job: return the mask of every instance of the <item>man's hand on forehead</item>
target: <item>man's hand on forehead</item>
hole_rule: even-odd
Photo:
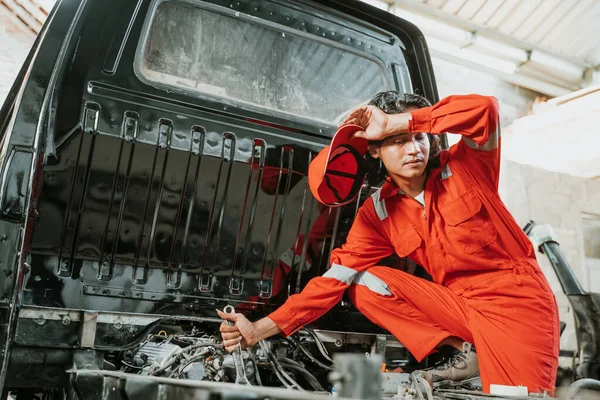
[[[372,141],[379,141],[388,137],[408,132],[408,128],[409,122],[412,118],[410,113],[392,114],[387,114],[377,107],[370,105],[363,105],[353,108],[340,126],[351,124],[355,124],[361,127],[365,130],[356,132],[355,137],[363,138]]]
[[[354,133],[356,137],[364,138],[368,140],[381,140],[385,138],[385,134],[390,116],[375,106],[366,105],[362,105],[356,107],[350,111],[349,115],[345,118],[340,127],[345,125],[352,124],[360,126],[365,130]]]

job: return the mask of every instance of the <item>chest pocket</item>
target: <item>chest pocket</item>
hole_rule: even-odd
[[[476,191],[471,189],[458,198],[444,204],[439,208],[446,225],[446,234],[451,243],[468,253],[473,253],[492,243],[497,238],[497,231],[489,217],[487,211],[482,207],[482,203]]]
[[[394,241],[394,246],[398,256],[403,257],[407,257],[421,246],[422,239],[415,227],[412,225],[396,233]]]

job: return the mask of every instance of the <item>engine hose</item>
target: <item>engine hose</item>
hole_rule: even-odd
[[[261,348],[267,357],[275,373],[280,380],[286,387],[291,388],[295,388],[301,391],[305,391],[294,379],[289,376],[281,366],[277,360],[274,356],[269,348],[262,339],[259,343]]]
[[[572,383],[569,387],[566,396],[563,398],[566,400],[570,400],[574,399],[577,394],[582,390],[589,390],[600,391],[600,381],[595,379],[585,378],[584,379],[580,379]]]
[[[327,370],[328,371],[332,371],[335,369],[334,368],[323,363],[318,360],[303,346],[297,341],[291,337],[287,339],[289,341],[294,345],[312,362],[323,369]]]
[[[209,349],[205,349],[198,353],[201,353],[196,355],[195,355],[188,360],[187,359],[186,363],[179,366],[173,369],[169,375],[169,378],[174,376],[177,371],[179,370],[178,374],[181,375],[188,366],[197,361],[201,360],[205,358],[205,355],[209,353]]]
[[[169,368],[181,357],[182,353],[183,352],[181,352],[171,356],[167,363],[162,367],[161,367],[155,371],[150,373],[150,375],[156,375],[160,374],[165,371]]]
[[[317,378],[304,368],[300,366],[283,362],[281,364],[283,368],[291,369],[300,373],[305,377],[308,383],[312,386],[313,390],[318,391],[326,391],[321,385]]]
[[[258,367],[258,364],[256,360],[256,357],[253,351],[249,350],[248,352],[251,360],[253,364],[253,366],[255,370],[255,378],[256,382],[259,386],[263,386]]]
[[[320,352],[325,359],[330,362],[333,363],[333,359],[330,357],[328,352],[323,342],[322,341],[313,330],[308,328],[305,328],[301,331],[306,331],[308,334],[312,336]]]
[[[295,361],[285,357],[279,357],[278,360],[283,368],[288,368],[301,373],[306,379],[312,388],[317,391],[325,391],[325,390],[317,378],[301,365]]]
[[[304,367],[302,364],[296,361],[286,357],[281,356],[277,358],[279,362],[289,364],[295,365],[300,367]]]
[[[148,365],[141,366],[137,366],[129,363],[123,360],[121,360],[121,363],[127,367],[128,367],[132,369],[141,370]]]
[[[282,374],[274,363],[273,363],[269,358],[268,363],[273,370],[275,374],[280,381],[286,388],[290,389],[294,389],[294,388],[293,384],[290,384]]]

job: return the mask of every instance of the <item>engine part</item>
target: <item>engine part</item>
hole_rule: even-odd
[[[600,381],[595,379],[585,378],[586,379],[581,379],[574,382],[570,385],[566,395],[564,397],[565,400],[571,400],[576,398],[576,395],[580,394],[583,391],[588,390],[595,391],[600,393]]]
[[[410,375],[406,373],[382,373],[382,393],[390,395],[401,395],[407,392],[410,385]]]
[[[341,397],[370,400],[379,400],[381,397],[381,378],[380,367],[383,360],[380,355],[372,355],[368,358],[363,355],[357,354],[342,354],[334,355],[334,362],[336,370],[330,374],[330,379]]]
[[[244,367],[246,378],[250,382],[255,376],[255,368],[253,363],[251,360],[247,351],[242,351],[242,364]],[[235,363],[233,354],[229,354],[224,356],[222,362],[222,368],[231,371],[235,374],[237,373],[236,365]]]
[[[303,391],[302,387],[292,378],[287,374],[283,368],[274,356],[269,346],[265,340],[261,340],[259,343],[262,352],[268,361],[279,380],[288,388],[294,388]]]
[[[305,328],[300,331],[303,332],[307,332],[313,339],[322,356],[329,362],[332,363],[333,361],[330,356],[323,342],[312,329],[306,328]]]
[[[182,348],[179,346],[166,341],[160,342],[147,341],[138,350],[133,357],[133,366],[146,368],[152,366],[163,368],[168,361],[177,354],[181,352]]]

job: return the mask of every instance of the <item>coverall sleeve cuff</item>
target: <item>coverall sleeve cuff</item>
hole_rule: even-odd
[[[279,328],[284,336],[287,337],[294,333],[296,331],[302,327],[297,327],[297,321],[290,318],[290,312],[286,311],[284,306],[283,306],[268,315],[268,318],[272,320]]]
[[[412,133],[421,132],[431,132],[431,127],[432,107],[426,107],[424,108],[418,109],[411,112],[412,117],[409,123],[408,131]]]

